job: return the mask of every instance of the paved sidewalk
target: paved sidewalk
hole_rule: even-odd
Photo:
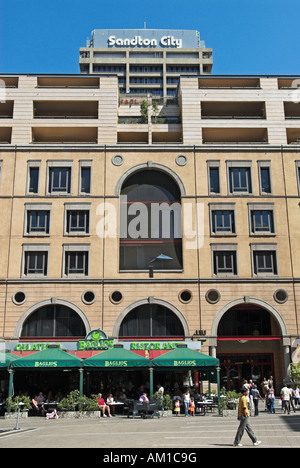
[[[232,417],[225,418],[212,414],[204,416],[197,416],[191,417],[177,416],[150,419],[130,418],[119,416],[114,418],[46,420],[40,417],[20,419],[20,431],[13,430],[16,424],[16,420],[0,420],[0,448],[28,448],[36,445],[40,448],[137,448],[146,448],[154,450],[169,450],[173,449],[190,451],[202,448],[228,448],[241,449],[232,447],[233,440],[239,423],[236,418]],[[286,416],[281,411],[275,414],[271,414],[261,411],[258,417],[250,417],[250,424],[256,436],[263,443],[258,447],[254,447],[246,432],[242,439],[243,447],[260,448],[287,448],[300,447],[300,409],[296,412]]]

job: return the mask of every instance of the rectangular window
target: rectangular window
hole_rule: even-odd
[[[53,167],[49,167],[49,171],[48,192],[51,194],[71,194],[71,167]]]
[[[273,213],[273,210],[251,210],[250,214],[251,232],[253,234],[273,234],[275,233]]]
[[[88,269],[89,251],[65,251],[65,275],[68,276],[73,275],[88,276]]]
[[[237,266],[236,251],[226,251],[220,250],[222,251],[213,251],[213,271],[214,275],[225,275],[223,274],[236,275],[237,273]]]
[[[37,195],[39,192],[39,187],[40,167],[41,161],[37,160],[29,160],[28,163],[27,178],[27,182],[26,193],[32,195]]]
[[[33,275],[42,276],[47,276],[48,262],[48,252],[44,251],[38,251],[30,250],[24,252],[24,275],[27,276]]]
[[[234,211],[232,210],[212,210],[211,216],[212,226],[212,233],[215,234],[235,234],[235,230]]]
[[[220,186],[220,161],[218,160],[208,160],[207,162],[208,176],[208,188],[209,194],[220,194],[221,191]]]
[[[277,268],[276,251],[266,250],[267,251],[260,250],[258,251],[254,251],[253,255],[254,255],[253,259],[254,273],[256,275],[265,275],[263,274],[272,275],[277,275]]]
[[[46,210],[27,210],[27,226],[26,233],[30,235],[31,233],[32,235],[39,234],[49,234],[50,220],[50,211]]]
[[[261,193],[269,194],[272,192],[271,187],[271,186],[270,167],[261,167],[260,170],[260,179],[261,189]]]
[[[90,214],[89,210],[67,210],[66,217],[66,233],[69,234],[73,234],[77,233],[82,234],[89,234],[89,214]]]
[[[91,168],[82,166],[80,169],[81,169],[80,174],[80,193],[83,194],[90,194],[91,190]]]
[[[232,194],[239,193],[243,193],[248,194],[252,193],[251,174],[250,167],[229,167],[229,192]]]

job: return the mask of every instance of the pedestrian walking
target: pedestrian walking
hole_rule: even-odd
[[[269,411],[271,414],[275,414],[275,392],[273,387],[269,387],[267,398],[268,403],[268,407]]]
[[[185,417],[188,417],[189,413],[190,401],[190,394],[189,390],[186,390],[185,394],[184,392],[183,400],[185,413]]]
[[[290,414],[290,389],[288,388],[286,384],[285,384],[281,390],[280,394],[282,395],[282,409],[284,410],[284,414]]]
[[[298,385],[296,385],[294,393],[295,397],[295,405],[297,408],[299,404],[300,406],[300,391]]]
[[[290,405],[294,412],[295,414],[296,410],[294,404],[294,391],[290,384],[289,383],[288,387],[290,391]]]
[[[244,386],[241,391],[243,395],[239,398],[238,413],[238,419],[240,422],[234,441],[233,446],[242,446],[241,441],[243,435],[245,430],[255,446],[261,445],[261,441],[257,440],[257,439],[249,423],[249,414],[247,398],[249,390]]]
[[[259,399],[263,400],[263,399],[260,394],[258,390],[256,385],[254,384],[251,389],[250,391],[254,406],[254,416],[258,416],[258,407]]]

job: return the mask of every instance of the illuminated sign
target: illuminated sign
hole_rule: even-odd
[[[83,350],[107,350],[113,348],[114,340],[109,340],[106,334],[106,333],[99,329],[91,331],[84,340],[79,340],[78,343],[78,350],[82,351]]]

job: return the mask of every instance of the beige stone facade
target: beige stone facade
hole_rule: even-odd
[[[178,90],[178,104],[161,106],[162,122],[151,119],[146,123],[120,122],[120,118],[139,115],[141,101],[119,100],[117,78],[91,75],[53,76],[20,75],[0,77],[6,84],[6,93],[0,117],[0,168],[1,237],[0,248],[0,335],[6,343],[18,342],[22,337],[23,326],[34,311],[43,305],[60,304],[70,307],[83,321],[87,332],[99,328],[117,340],[122,321],[135,306],[154,303],[165,307],[172,311],[184,328],[184,339],[188,342],[204,338],[202,351],[215,356],[235,356],[238,364],[243,356],[255,356],[260,366],[262,361],[257,356],[269,356],[267,378],[273,372],[278,387],[286,376],[288,364],[299,359],[300,286],[299,231],[300,106],[296,101],[297,88],[290,77],[230,77],[182,78]],[[183,224],[182,247],[182,267],[171,270],[154,269],[154,277],[150,279],[148,269],[127,270],[120,267],[120,195],[123,184],[133,173],[155,170],[168,175],[180,189]],[[251,308],[269,313],[270,327],[266,336],[254,329],[251,335],[235,331],[232,336],[218,334],[219,323],[233,307],[242,311]],[[88,252],[86,274],[71,274],[66,265],[67,252]],[[89,212],[89,230],[68,232],[68,210]],[[43,231],[30,231],[28,211],[49,211],[49,227]],[[70,184],[66,193],[51,191],[52,169],[64,167]],[[44,272],[35,274],[27,262],[27,252],[46,252],[47,260]],[[38,168],[38,185],[35,193],[29,183],[31,168]],[[90,183],[88,192],[82,189],[82,168],[89,168]],[[221,269],[222,252],[232,252],[230,269]],[[210,171],[213,167],[218,173],[218,191],[211,186]],[[83,298],[85,291],[93,291],[95,298],[89,305]],[[219,221],[213,216],[225,212],[232,217]],[[165,117],[177,116],[179,123],[170,124]],[[211,301],[206,295],[209,290],[218,291]],[[104,234],[103,219],[109,224],[109,232]],[[116,291],[121,293],[117,302],[110,296]],[[24,292],[23,300],[17,302],[15,294]],[[111,213],[113,218],[103,218],[104,213]],[[189,297],[181,296],[182,291],[189,291]],[[234,185],[237,181],[241,184],[240,191]],[[267,174],[269,186],[263,185]],[[273,296],[280,289],[283,295]],[[148,96],[150,113],[152,100]],[[263,262],[261,268],[254,262]]]

